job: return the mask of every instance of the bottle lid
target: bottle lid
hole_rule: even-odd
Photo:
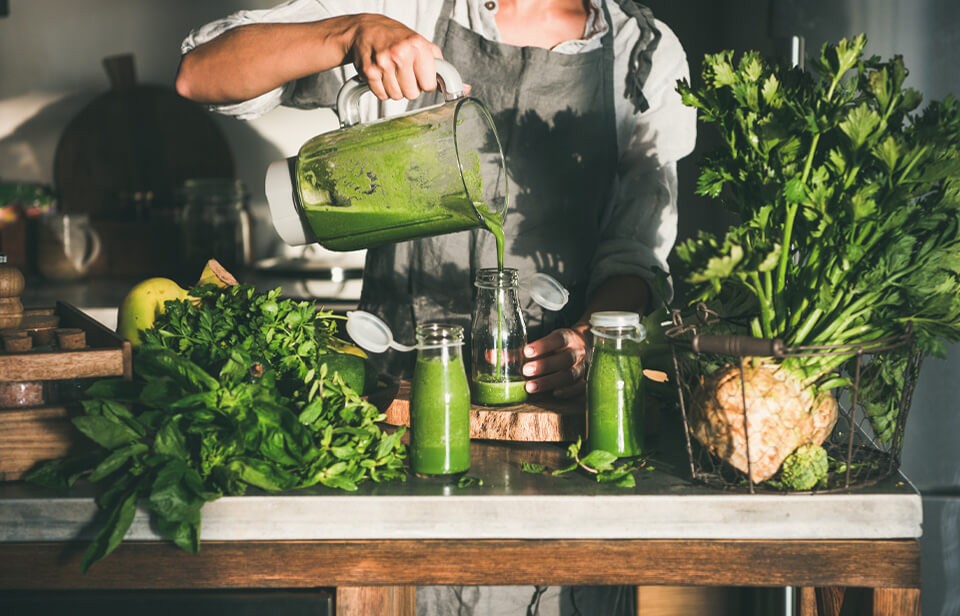
[[[569,298],[569,292],[557,280],[545,273],[537,273],[531,276],[528,286],[528,291],[532,299],[539,305],[547,310],[558,311],[562,309],[566,304]]]
[[[359,311],[347,311],[347,318],[346,329],[348,334],[358,346],[373,353],[383,353],[389,348],[393,348],[399,351],[411,351],[416,347],[404,345],[394,341],[392,331],[384,321],[372,313]]]
[[[294,192],[294,184],[292,180],[290,166],[287,160],[272,162],[268,167],[265,179],[265,192],[274,228],[285,243],[292,246],[306,245],[315,241],[313,234],[306,225],[301,215]]]
[[[591,314],[590,321],[591,326],[600,327],[638,327],[640,324],[640,316],[638,313],[625,311],[599,311]]]

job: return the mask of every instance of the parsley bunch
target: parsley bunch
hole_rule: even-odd
[[[74,419],[75,426],[98,446],[92,453],[53,461],[32,471],[27,480],[52,487],[70,487],[81,475],[108,487],[96,500],[103,513],[100,530],[86,551],[82,564],[84,571],[118,546],[131,523],[139,501],[151,514],[161,535],[187,551],[198,552],[202,505],[225,495],[241,495],[251,486],[268,491],[283,491],[319,485],[354,491],[361,482],[404,479],[405,446],[401,443],[402,429],[386,434],[378,424],[385,417],[325,363],[342,343],[335,338],[336,326],[330,313],[318,311],[312,303],[280,299],[278,290],[262,294],[243,284],[223,289],[210,285],[191,292],[199,301],[169,301],[134,358],[134,380],[104,379],[89,387],[81,416]]]

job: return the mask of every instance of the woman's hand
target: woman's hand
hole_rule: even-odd
[[[527,392],[532,394],[552,390],[557,397],[572,397],[581,393],[585,388],[586,363],[588,346],[585,336],[587,327],[557,329],[541,339],[532,342],[524,347],[525,362],[523,368],[523,373],[527,378]]]
[[[377,14],[363,14],[356,17],[353,37],[348,53],[358,71],[366,80],[372,92],[380,99],[416,99],[422,91],[431,92],[437,89],[437,79],[434,60],[443,57],[440,48],[402,23]]]

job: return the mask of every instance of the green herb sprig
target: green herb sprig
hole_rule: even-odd
[[[653,471],[654,467],[649,464],[647,458],[639,458],[618,462],[619,458],[613,453],[597,449],[593,450],[581,458],[581,438],[570,444],[567,449],[567,457],[572,461],[566,466],[552,470],[542,464],[521,461],[521,471],[533,474],[542,474],[548,472],[553,476],[560,476],[568,474],[579,469],[595,477],[598,483],[611,483],[619,487],[630,488],[635,487],[636,481],[634,473],[641,470],[646,471]]]

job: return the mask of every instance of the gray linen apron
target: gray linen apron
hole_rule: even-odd
[[[617,160],[613,75],[612,26],[604,36],[601,48],[578,54],[564,54],[533,47],[517,47],[489,41],[450,19],[454,0],[447,0],[433,39],[471,88],[471,95],[484,103],[493,115],[507,163],[509,204],[505,227],[505,266],[519,269],[521,284],[537,271],[555,276],[571,293],[570,303],[559,314],[543,310],[520,293],[530,341],[577,320],[585,308],[589,267],[599,235],[602,212],[608,203]],[[473,279],[478,268],[496,266],[495,238],[485,228],[370,249],[367,256],[361,307],[382,316],[391,326],[397,340],[412,342],[416,323],[441,320],[468,328],[474,303]],[[386,359],[384,370],[394,374],[409,373],[413,357],[394,354]],[[425,96],[411,103],[411,109],[431,104],[436,100]]]
[[[569,303],[559,314],[545,311],[528,299],[523,307],[530,341],[558,328],[571,325],[583,314],[589,271],[616,170],[617,142],[613,76],[613,29],[611,24],[598,49],[578,54],[565,54],[534,47],[517,47],[489,41],[450,19],[455,0],[446,0],[433,40],[471,88],[471,96],[483,101],[493,116],[506,159],[510,203],[505,226],[505,266],[519,269],[521,283],[537,271],[553,275],[572,293]],[[474,302],[473,278],[479,268],[496,266],[495,240],[488,231],[480,229],[370,249],[367,256],[361,307],[386,319],[398,340],[412,342],[416,323],[439,321],[469,326]],[[507,593],[503,586],[485,594],[477,587],[429,587],[418,590],[418,615],[512,613],[518,608],[537,615],[546,587]],[[643,34],[630,59],[633,67],[626,93],[641,110],[646,103],[639,89],[649,70],[649,54],[659,38],[648,10],[628,0],[617,0],[627,14],[638,20]],[[600,609],[605,615],[633,611],[633,590],[599,587],[579,589],[578,607]],[[410,374],[413,353],[389,355],[383,367],[392,374]],[[423,96],[408,107],[414,109],[438,102]],[[568,594],[562,601],[569,606],[574,599]],[[603,17],[612,24],[605,4]]]

